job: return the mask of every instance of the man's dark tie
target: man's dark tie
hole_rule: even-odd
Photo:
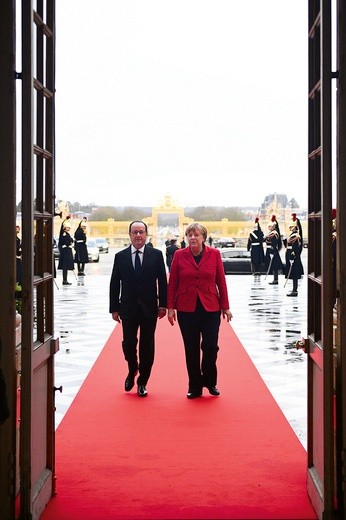
[[[138,278],[141,272],[141,259],[140,261],[139,251],[137,250],[135,254],[135,273]]]

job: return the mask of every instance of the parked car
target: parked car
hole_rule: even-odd
[[[95,238],[95,240],[98,246],[100,254],[101,253],[108,253],[109,251],[109,245],[108,241],[104,238],[100,238]]]
[[[231,237],[221,237],[214,242],[215,247],[225,248],[226,247],[235,247],[235,240]]]
[[[225,274],[252,274],[251,257],[250,251],[245,248],[235,248],[226,248],[221,251],[220,252],[222,259]],[[265,267],[263,263],[261,272],[265,274]]]
[[[89,262],[99,262],[99,249],[95,239],[88,239],[86,243],[87,248],[88,252]]]
[[[240,247],[235,248],[226,248],[221,251],[220,252],[224,268],[225,274],[252,274],[251,256],[251,252],[246,249],[248,248]],[[280,253],[281,258],[283,266],[283,270],[278,273],[284,274],[286,269],[285,260],[285,250],[283,249]],[[266,274],[265,262],[262,263],[261,270],[261,274]]]

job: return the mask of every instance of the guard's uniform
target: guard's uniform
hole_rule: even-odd
[[[283,266],[279,252],[279,244],[281,243],[281,239],[278,233],[275,229],[271,229],[265,240],[266,244],[266,258],[265,256],[266,268],[267,274],[273,274],[274,278],[270,284],[274,285],[278,285],[278,272],[283,270]],[[275,227],[274,226],[270,226],[271,228]]]
[[[87,237],[85,231],[85,220],[82,220],[79,225],[74,235],[74,244],[75,254],[74,261],[77,263],[78,275],[84,276],[84,267],[87,262],[88,264],[88,252],[86,243],[87,241]]]
[[[302,253],[303,245],[303,232],[300,220],[297,216],[296,213],[292,213],[292,224],[297,226],[297,229],[300,236],[300,240],[301,244],[300,250]]]
[[[252,270],[255,275],[260,275],[262,270],[262,265],[264,262],[264,251],[263,247],[264,235],[258,222],[258,218],[255,221],[256,226],[254,230],[250,232],[247,245],[247,250],[251,252],[251,258]]]
[[[59,256],[58,269],[61,269],[63,273],[63,285],[71,285],[67,279],[67,275],[69,270],[74,270],[74,262],[72,249],[74,241],[69,232],[71,227],[67,220],[62,223],[60,232],[58,245],[59,251]]]
[[[287,240],[287,247],[285,255],[286,265],[286,272],[285,277],[289,279],[293,280],[293,289],[287,296],[298,296],[298,281],[304,273],[303,265],[301,261],[302,242],[301,237],[299,233],[297,225],[293,225],[295,226],[290,226],[290,234]]]

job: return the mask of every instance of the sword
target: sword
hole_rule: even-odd
[[[270,271],[271,267],[274,254],[270,254],[270,261],[269,265],[265,278],[266,279]]]
[[[292,269],[292,265],[293,267],[294,260],[291,260],[290,258],[289,263],[290,261],[290,266],[289,270],[284,286],[285,287],[290,276]]]

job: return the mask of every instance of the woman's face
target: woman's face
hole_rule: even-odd
[[[202,246],[204,241],[204,237],[198,229],[195,230],[190,232],[187,236],[187,240],[190,248],[194,251],[198,252],[202,250]]]

